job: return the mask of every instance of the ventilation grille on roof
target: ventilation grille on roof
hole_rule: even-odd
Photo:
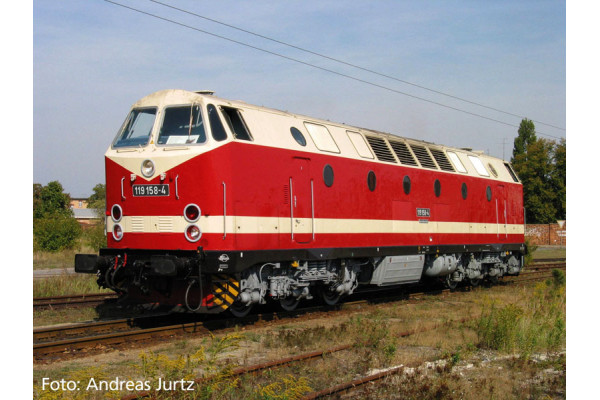
[[[389,142],[396,155],[402,164],[406,165],[410,165],[417,166],[417,162],[416,161],[410,152],[406,143],[395,141],[390,140]]]
[[[411,145],[411,147],[415,155],[419,161],[422,167],[432,169],[437,169],[437,168],[431,157],[427,151],[427,150],[424,146]]]
[[[379,160],[382,161],[396,163],[396,161],[384,139],[376,137],[370,136],[365,136],[371,147]]]
[[[443,151],[437,149],[429,148],[430,151],[438,164],[442,170],[447,171],[455,171],[449,160],[446,155]]]

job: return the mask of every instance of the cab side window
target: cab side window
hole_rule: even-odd
[[[226,139],[227,135],[222,123],[218,114],[217,108],[214,105],[210,104],[207,107],[208,113],[208,117],[211,128],[213,138],[217,141],[222,141]]]
[[[242,140],[252,141],[253,139],[242,116],[241,111],[237,109],[229,107],[220,107],[224,117],[229,127],[235,138],[235,139]]]

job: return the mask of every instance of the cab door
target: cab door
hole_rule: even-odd
[[[291,227],[291,240],[299,244],[303,244],[310,243],[314,238],[314,200],[313,183],[310,177],[310,159],[304,158],[294,157],[292,161],[292,173],[289,184],[290,209]]]
[[[506,241],[508,234],[508,206],[506,196],[506,191],[504,185],[498,185],[496,190],[497,190],[496,202],[497,236],[500,241]]]

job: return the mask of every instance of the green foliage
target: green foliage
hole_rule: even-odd
[[[70,209],[70,195],[63,193],[63,186],[57,181],[48,182],[48,185],[42,187],[40,184],[33,184],[33,207],[33,219],[43,218],[49,215],[57,214],[67,216],[73,216],[72,212]]]
[[[563,139],[559,144],[553,141],[536,138],[533,121],[523,120],[519,129],[519,134],[514,143],[513,156],[511,160],[514,169],[523,184],[523,191],[527,223],[554,223],[558,219],[564,219],[566,215],[566,143]]]
[[[552,186],[556,196],[554,207],[557,211],[557,219],[561,220],[566,219],[566,140],[563,138],[555,145],[553,157],[554,167],[551,174]]]
[[[518,131],[518,135],[514,142],[513,155],[513,159],[517,157],[518,155],[525,154],[529,145],[537,140],[535,132],[535,126],[532,121],[527,119],[523,119],[520,124]]]
[[[481,318],[478,325],[478,332],[479,342],[482,347],[511,352],[515,351],[517,347],[518,329],[524,313],[521,308],[513,304],[509,304],[501,308],[497,308],[493,305],[489,313]]]
[[[96,251],[107,246],[104,223],[99,223],[84,231],[83,240],[84,238],[85,243],[95,251]]]
[[[70,208],[70,195],[63,193],[63,186],[57,181],[53,181],[44,186],[37,184],[33,184],[33,209],[34,249],[39,250],[56,251],[73,248],[81,234],[81,229],[77,221],[73,218],[73,214]]]
[[[104,217],[106,208],[106,189],[105,184],[97,184],[93,189],[93,193],[88,199],[88,208],[94,209],[97,215],[102,218]]]
[[[537,245],[533,244],[530,243],[530,239],[526,239],[525,242],[528,251],[524,259],[524,266],[528,266],[532,263],[534,258],[534,254],[538,247]]]
[[[512,353],[517,352],[526,360],[534,351],[550,351],[564,347],[566,336],[566,298],[563,274],[556,273],[554,281],[549,283],[544,282],[537,285],[534,290],[525,301],[525,306],[510,304],[498,308],[494,303],[486,310],[482,314],[476,325],[479,347]]]
[[[34,249],[54,252],[66,249],[71,249],[76,245],[77,241],[81,234],[81,228],[78,222],[71,216],[65,215],[61,213],[47,214],[43,217],[34,220]]]
[[[368,367],[378,367],[387,366],[392,361],[397,350],[397,338],[391,334],[388,324],[384,315],[378,313],[374,313],[365,317],[359,316],[350,318],[350,325],[356,339],[356,348],[365,350],[365,356],[363,360]]]
[[[566,277],[565,272],[559,269],[553,269],[552,271],[553,279],[551,283],[557,288],[566,285]]]

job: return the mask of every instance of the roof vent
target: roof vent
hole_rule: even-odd
[[[203,95],[214,95],[215,92],[211,90],[200,90],[193,92],[195,93]]]
[[[415,155],[423,168],[438,169],[426,148],[423,146],[412,144],[411,143],[411,147]]]
[[[365,137],[376,155],[378,160],[387,162],[396,163],[396,159],[395,159],[386,143],[385,139],[377,137],[365,135]]]

